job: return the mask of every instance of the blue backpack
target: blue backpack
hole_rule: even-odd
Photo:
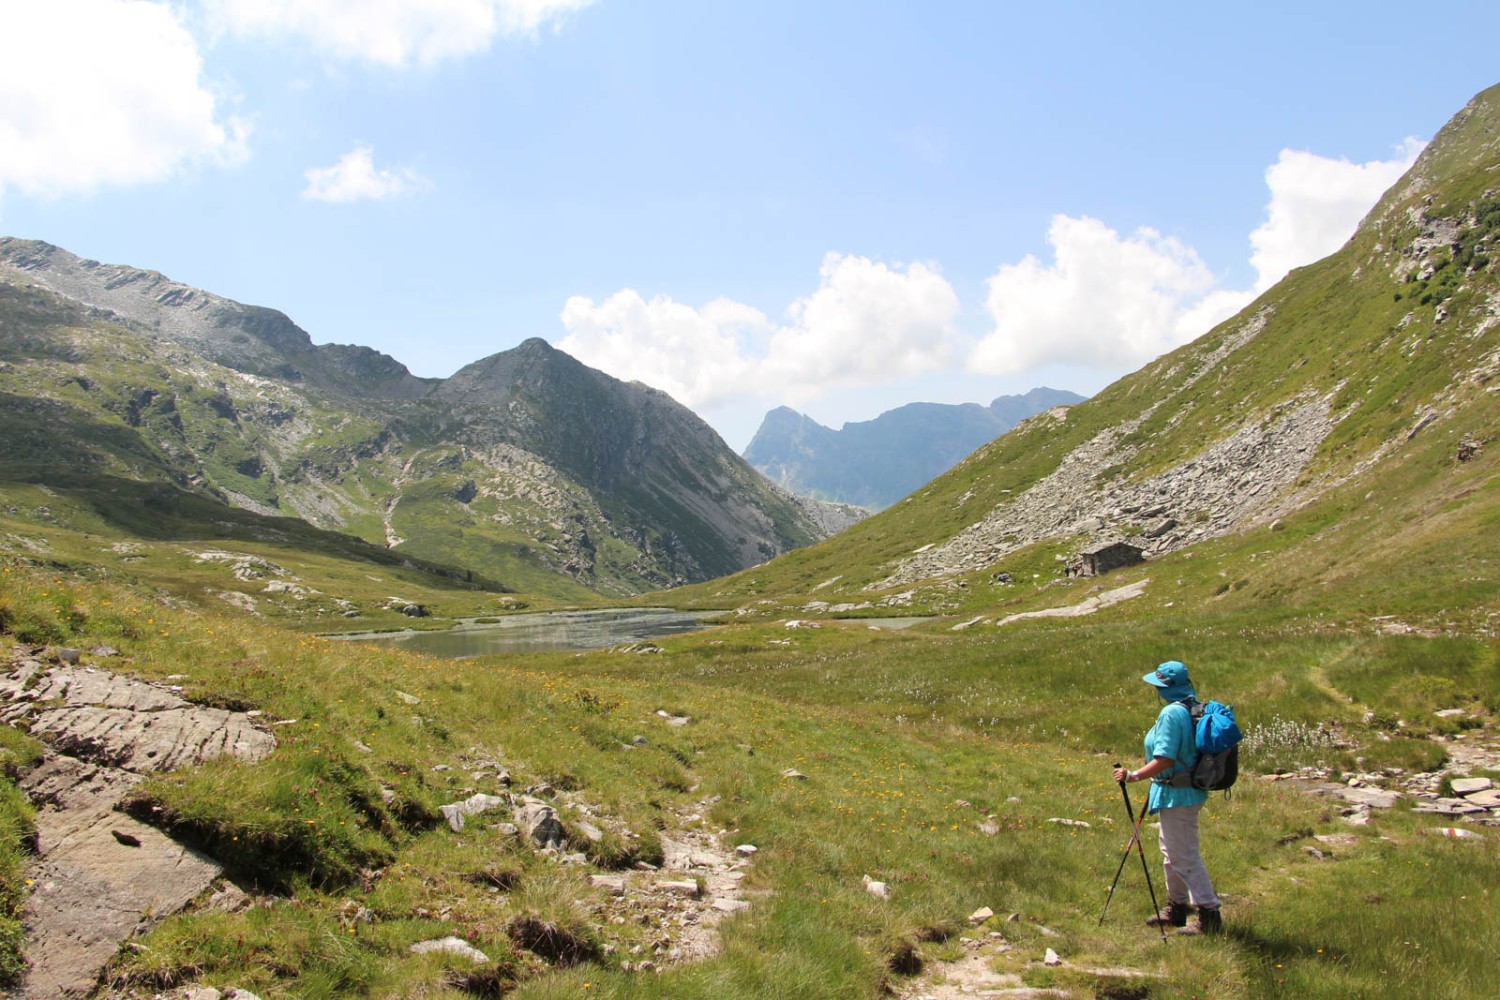
[[[1215,701],[1201,703],[1191,700],[1176,703],[1187,709],[1194,726],[1195,744],[1199,756],[1193,767],[1173,776],[1169,783],[1176,787],[1191,787],[1206,791],[1227,790],[1236,782],[1238,769],[1238,746],[1243,737],[1235,721],[1232,707]]]

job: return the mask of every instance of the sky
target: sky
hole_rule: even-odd
[[[1474,40],[1500,36],[1500,3],[1450,0],[1436,22],[1410,5],[1379,1],[1251,4],[837,0],[0,0],[0,234],[48,241],[87,258],[139,266],[242,302],[283,310],[318,343],[366,344],[433,378],[537,336],[608,374],[667,390],[742,451],[770,408],[786,404],[835,429],[912,401],[978,402],[1044,385],[1091,394],[1235,313],[1290,270],[1333,252],[1442,125],[1500,74]]]

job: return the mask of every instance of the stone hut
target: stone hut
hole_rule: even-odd
[[[1144,559],[1142,547],[1121,541],[1117,541],[1097,545],[1081,552],[1075,575],[1084,576],[1097,576],[1119,568],[1141,563]]]

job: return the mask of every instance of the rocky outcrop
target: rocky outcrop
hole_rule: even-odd
[[[0,718],[11,724],[26,721],[32,734],[50,746],[41,764],[22,779],[21,787],[37,806],[37,858],[27,873],[34,886],[23,913],[29,969],[23,995],[38,998],[80,996],[92,989],[99,973],[124,940],[183,908],[223,874],[217,862],[115,809],[128,790],[145,775],[228,755],[247,762],[260,761],[276,747],[273,736],[256,728],[249,714],[193,705],[173,690],[99,669],[60,662],[56,655],[33,649],[15,654],[10,673],[0,679]]]
[[[226,754],[251,763],[264,758],[275,748],[274,737],[256,728],[245,713],[193,705],[168,689],[86,667],[59,666],[48,668],[34,660],[24,661],[0,682],[0,695],[12,703],[0,713],[0,719],[11,725],[25,717],[32,735],[50,743],[57,753],[137,774],[173,769]]]
[[[870,516],[870,510],[852,504],[816,499],[792,494],[777,487],[779,491],[807,517],[825,536],[830,537],[856,524]]]

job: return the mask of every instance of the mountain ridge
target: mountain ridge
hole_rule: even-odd
[[[724,574],[825,536],[828,525],[750,468],[696,415],[657,390],[613,379],[534,339],[466,366],[448,380],[416,378],[397,360],[362,346],[313,345],[310,336],[279,311],[234,302],[135,267],[98,264],[43,242],[3,238],[0,246],[0,430],[7,430],[6,466],[40,476],[65,453],[67,464],[109,474],[164,481],[261,514],[288,514],[435,562],[464,567],[516,589],[556,589],[553,576],[618,596]],[[77,427],[71,440],[43,442],[37,427]]]

